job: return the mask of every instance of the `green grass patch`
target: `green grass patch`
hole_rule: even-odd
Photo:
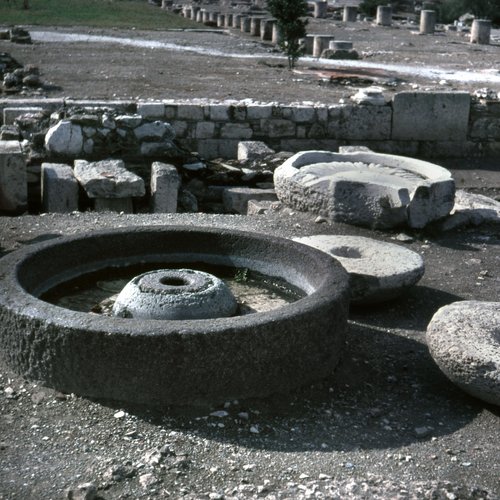
[[[0,24],[5,25],[75,26],[82,26],[106,28],[134,28],[148,30],[190,28],[198,26],[194,22],[150,4],[145,0],[29,0],[29,9],[23,9],[23,0],[0,0]]]

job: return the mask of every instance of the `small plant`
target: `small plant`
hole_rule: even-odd
[[[234,277],[234,281],[238,282],[239,283],[245,283],[248,281],[249,277],[249,269],[247,268],[240,268],[242,269],[238,269]]]
[[[302,18],[307,15],[307,4],[306,0],[268,0],[268,8],[270,12],[277,21],[277,27],[280,35],[279,48],[287,55],[288,61],[289,69],[293,69],[297,60],[303,53],[303,47],[299,41],[306,36],[306,30],[307,20]]]

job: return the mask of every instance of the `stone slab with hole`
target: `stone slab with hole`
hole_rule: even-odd
[[[422,257],[417,253],[401,246],[364,237],[335,235],[318,235],[296,238],[295,241],[314,247],[331,255],[340,262],[349,274],[351,291],[351,304],[368,304],[386,301],[400,296],[403,291],[416,284],[424,274],[425,269]]]
[[[308,211],[322,215],[339,222],[375,228],[389,228],[405,225],[415,228],[423,228],[430,222],[444,217],[450,213],[454,203],[455,185],[450,172],[442,167],[428,162],[400,156],[361,151],[344,153],[337,153],[326,151],[303,151],[292,156],[276,169],[274,176],[276,194],[283,203],[301,211]]]

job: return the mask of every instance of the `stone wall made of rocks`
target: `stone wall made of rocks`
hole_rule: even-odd
[[[500,100],[473,99],[467,92],[403,92],[395,95],[392,100],[381,105],[357,104],[353,102],[329,105],[309,103],[301,103],[286,105],[274,103],[258,103],[250,100],[215,102],[209,100],[141,102],[62,101],[58,99],[46,99],[0,100],[0,109],[4,125],[12,124],[19,115],[44,110],[48,112],[56,111],[64,105],[95,109],[101,106],[138,115],[149,121],[159,120],[170,124],[180,146],[205,158],[235,158],[239,141],[262,141],[275,150],[295,152],[307,149],[335,150],[344,145],[365,145],[375,151],[421,157],[495,156],[500,150]]]

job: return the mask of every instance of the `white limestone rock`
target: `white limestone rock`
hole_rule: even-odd
[[[28,202],[26,161],[22,150],[21,145],[18,141],[0,141],[0,210],[10,212],[20,212],[26,210]]]
[[[471,395],[490,403],[500,405],[500,302],[460,301],[440,308],[433,317],[428,326],[426,336],[430,353],[439,367],[452,382]]]
[[[389,228],[405,224],[415,228],[422,228],[431,221],[446,216],[453,207],[455,186],[450,172],[443,168],[427,162],[399,156],[360,151],[345,153],[335,153],[327,151],[306,151],[294,155],[277,168],[274,174],[275,187],[278,198],[285,204],[302,211],[310,211],[337,221],[370,227]]]
[[[329,254],[339,261],[349,274],[350,278],[351,302],[355,304],[369,304],[381,302],[398,297],[406,290],[417,283],[423,275],[425,270],[424,261],[418,253],[398,245],[364,237],[335,235],[318,235],[306,237],[295,238],[295,241],[314,247]]]
[[[75,160],[74,165],[74,172],[75,176],[90,198],[116,198],[141,197],[145,195],[145,186],[142,178],[126,169],[122,160],[106,160],[95,162],[88,162],[84,160]]]
[[[66,156],[68,157],[81,155],[84,143],[84,139],[81,126],[73,123],[68,120],[62,120],[49,129],[45,137],[45,147],[48,152],[57,155]]]

